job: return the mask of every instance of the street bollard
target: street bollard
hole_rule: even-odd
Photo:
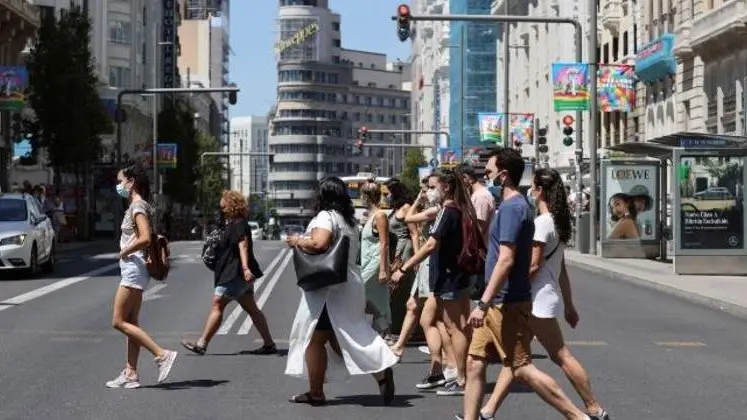
[[[590,250],[590,238],[589,231],[591,218],[589,212],[582,212],[581,214],[580,221],[581,225],[576,227],[575,239],[576,245],[576,250],[583,254],[589,254]]]

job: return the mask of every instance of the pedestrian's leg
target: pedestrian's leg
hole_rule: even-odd
[[[276,350],[276,346],[270,332],[268,324],[265,315],[259,308],[255,300],[253,292],[250,291],[244,294],[238,301],[241,306],[249,315],[263,340],[264,344],[262,348],[266,350],[264,353],[272,349]]]
[[[418,316],[420,313],[421,307],[420,303],[416,298],[411,296],[407,302],[407,310],[397,342],[392,347],[393,353],[399,358],[401,358],[403,354],[408,341],[417,324]]]
[[[464,294],[463,296],[458,296],[453,300],[440,300],[438,304],[443,308],[442,313],[452,344],[454,357],[457,370],[457,383],[462,386],[466,383],[466,363],[468,346],[469,346],[467,319],[469,315],[470,304],[468,295]]]

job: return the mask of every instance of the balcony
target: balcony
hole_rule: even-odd
[[[692,22],[692,27],[690,31],[690,45],[693,50],[700,54],[708,56],[716,56],[728,54],[732,51],[740,49],[747,38],[747,29],[744,25],[747,21],[747,0],[732,0],[709,12]]]
[[[6,11],[20,18],[19,26],[17,29],[23,31],[32,30],[39,27],[41,23],[41,19],[39,9],[25,0],[5,0],[0,3],[0,11]],[[6,19],[2,19],[3,32],[5,29]]]
[[[602,26],[608,30],[615,36],[619,35],[619,31],[622,15],[621,0],[606,0],[603,5],[601,20]]]
[[[691,44],[691,34],[692,26],[691,22],[679,24],[675,31],[675,42],[673,48],[673,54],[679,58],[687,58],[693,55],[693,50]]]

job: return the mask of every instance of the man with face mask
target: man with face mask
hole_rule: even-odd
[[[462,174],[462,179],[465,185],[471,193],[471,200],[478,220],[480,224],[479,228],[483,234],[483,238],[487,239],[487,233],[490,222],[495,209],[495,201],[493,196],[486,186],[480,182],[473,167],[468,164],[463,164],[459,167]]]

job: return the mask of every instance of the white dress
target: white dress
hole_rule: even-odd
[[[289,339],[289,350],[285,374],[293,377],[308,378],[308,372],[305,361],[305,351],[310,342],[316,325],[325,305],[336,337],[343,355],[343,360],[328,346],[328,365],[326,378],[344,378],[350,375],[358,375],[379,372],[396,364],[397,360],[387,344],[371,326],[365,315],[365,289],[356,260],[359,250],[359,239],[356,227],[349,226],[337,212],[321,211],[310,223],[305,232],[309,233],[315,228],[321,228],[334,232],[338,229],[351,239],[348,261],[347,282],[310,292],[302,292],[301,298]]]

